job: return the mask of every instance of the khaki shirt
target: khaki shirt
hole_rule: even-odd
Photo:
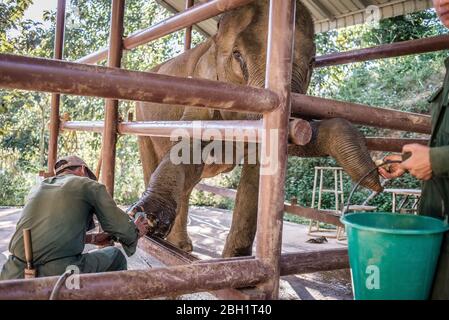
[[[81,254],[85,245],[85,237],[94,213],[104,231],[110,234],[121,243],[127,255],[131,255],[135,252],[138,238],[138,230],[127,214],[120,209],[106,190],[105,186],[88,178],[69,174],[48,178],[31,190],[9,247],[10,253],[25,261],[23,241],[23,228],[30,228],[31,232],[34,260],[35,264],[43,264],[49,261],[62,258]]]

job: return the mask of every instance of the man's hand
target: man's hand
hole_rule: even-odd
[[[434,6],[437,13],[441,21],[445,26],[449,28],[449,0],[433,0]]]
[[[149,232],[150,227],[146,218],[142,216],[139,216],[134,222],[138,230],[139,236],[139,238],[145,235]]]
[[[430,158],[430,147],[418,144],[412,144],[403,146],[403,153],[409,152],[413,155],[401,164],[402,169],[409,171],[411,175],[415,177],[420,180],[430,180],[432,177],[432,170]]]
[[[386,179],[392,179],[400,177],[405,174],[406,170],[398,163],[394,163],[389,165],[388,170],[381,166],[378,170],[379,174]],[[389,161],[402,161],[402,156],[400,155],[389,155],[383,159],[384,162]]]
[[[112,246],[114,245],[114,241],[113,241],[111,236],[105,232],[101,232],[103,233],[91,233],[86,235],[86,243],[104,247],[108,246]]]

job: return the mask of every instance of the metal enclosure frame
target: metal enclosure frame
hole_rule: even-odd
[[[102,180],[112,195],[114,184],[115,148],[117,134],[168,136],[171,129],[190,123],[170,122],[119,122],[117,108],[119,99],[135,100],[137,91],[141,101],[189,105],[205,108],[263,113],[263,121],[208,121],[204,126],[221,130],[229,127],[279,129],[278,153],[271,159],[280,165],[275,175],[262,175],[260,181],[256,255],[252,257],[200,261],[195,257],[178,249],[161,239],[141,238],[138,246],[172,267],[148,270],[130,271],[80,275],[81,290],[61,289],[59,299],[145,299],[159,296],[208,291],[223,299],[278,299],[279,275],[294,274],[348,268],[347,249],[330,250],[307,253],[281,254],[282,218],[284,210],[308,217],[320,217],[334,221],[328,212],[284,204],[284,181],[287,159],[287,143],[289,135],[289,117],[318,119],[341,117],[358,124],[430,134],[430,120],[428,116],[290,93],[294,28],[296,0],[270,0],[270,9],[266,80],[266,89],[260,89],[199,79],[187,79],[143,72],[119,70],[123,50],[128,50],[186,27],[185,50],[190,48],[191,26],[198,22],[247,4],[253,0],[213,0],[193,6],[193,1],[186,0],[186,10],[154,26],[123,38],[123,17],[125,0],[113,0],[109,47],[82,58],[75,63],[61,61],[64,33],[65,0],[58,0],[57,24],[54,60],[0,54],[0,88],[31,90],[52,93],[48,175],[51,175],[56,157],[59,130],[71,130],[103,132],[102,162],[105,173]],[[319,67],[449,49],[449,35],[317,57],[314,66]],[[106,98],[104,123],[94,122],[59,122],[59,94],[71,94]],[[0,283],[0,299],[47,299],[58,277],[37,278],[39,279],[5,281]],[[411,139],[368,138],[368,145],[375,150],[396,151]],[[274,148],[265,133],[256,139],[263,147]],[[85,64],[97,62],[108,57],[107,67],[90,66]],[[425,143],[425,140],[416,139],[412,142]],[[253,286],[252,289],[236,290]]]

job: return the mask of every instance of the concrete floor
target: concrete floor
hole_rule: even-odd
[[[340,271],[323,272],[303,275],[282,277],[280,289],[280,295],[281,299],[291,300],[295,299],[304,300],[343,300],[352,299],[352,291],[349,270],[338,270]],[[194,245],[194,254],[202,258],[219,258],[232,220],[232,213],[227,210],[212,208],[199,208],[191,207],[189,217],[188,230]],[[336,248],[341,248],[345,244],[337,243],[333,238],[328,238],[328,244],[312,244],[305,242],[312,237],[307,235],[308,226],[285,222],[283,234],[283,252],[300,252]],[[9,241],[14,232],[16,223],[20,216],[20,208],[0,208],[0,268],[4,263],[8,254],[8,247]],[[138,269],[153,268],[163,266],[160,262],[139,249],[137,253],[128,260],[129,269]],[[181,297],[185,299],[213,299],[210,294],[195,294]],[[87,251],[94,247],[86,247]]]

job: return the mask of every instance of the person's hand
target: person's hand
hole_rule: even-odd
[[[433,0],[434,6],[437,13],[441,21],[445,26],[449,28],[449,0]]]
[[[101,232],[103,233],[92,233],[87,235],[86,239],[86,243],[87,243],[103,247],[109,246],[113,246],[114,242],[109,234],[105,232]]]
[[[108,234],[104,232],[103,233],[99,233],[95,235],[95,245],[105,247],[114,245],[114,241],[113,241],[111,236]]]
[[[389,165],[388,165],[387,169],[385,167],[381,167],[377,170],[381,176],[386,179],[392,179],[400,177],[405,174],[406,170],[398,163],[394,163]],[[383,160],[383,162],[390,161],[402,161],[402,156],[393,154],[393,155],[386,156]]]
[[[403,153],[409,152],[412,154],[410,158],[402,163],[401,166],[403,169],[409,171],[411,175],[420,180],[430,180],[432,177],[432,169],[430,159],[430,147],[418,144],[411,144],[403,146]]]
[[[134,222],[138,230],[139,238],[145,235],[149,232],[150,227],[146,218],[142,216],[139,216]]]

